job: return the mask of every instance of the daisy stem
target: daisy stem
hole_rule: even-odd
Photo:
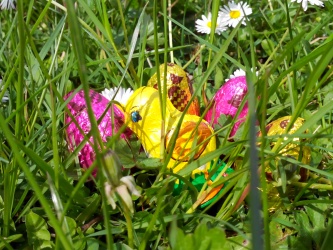
[[[165,83],[162,86],[161,79],[159,68],[157,68],[157,72],[158,85],[159,95],[161,107],[161,117],[162,121],[161,126],[161,141],[165,141],[166,131],[166,110],[167,88]],[[162,74],[164,79],[162,80],[164,81],[167,74],[167,65],[166,63],[168,59],[167,56],[168,42],[165,38],[164,45],[165,49],[163,54],[164,58],[164,65],[163,74]],[[155,48],[154,46],[155,52],[155,59],[157,67],[159,67],[159,62],[158,57],[159,59],[158,48],[158,41],[157,29],[154,29],[154,38]],[[166,15],[167,7],[167,0],[163,0],[163,5],[164,29],[164,35],[165,37],[168,31],[167,25],[167,13]],[[165,148],[163,144],[160,145],[160,149],[161,155],[165,156]],[[158,13],[157,9],[158,3],[157,5],[157,1],[154,1],[154,13]],[[163,167],[160,171],[160,174],[164,172],[166,168],[166,164],[165,163]],[[157,27],[157,20],[155,16],[154,17],[154,22],[156,26],[154,27]]]
[[[297,82],[296,76],[296,72],[294,69],[293,79],[290,78],[288,74],[287,79],[287,80],[290,97],[291,102],[291,106],[292,112],[294,112],[296,105],[297,93],[296,80]],[[290,23],[290,18],[288,4],[286,1],[286,9],[288,28],[289,34],[291,39],[293,39],[292,26],[291,21]],[[295,56],[294,49],[292,49],[291,54],[291,61],[293,65],[295,61]],[[288,66],[286,60],[284,63],[285,63],[286,69]]]
[[[124,39],[127,51],[129,51],[129,43],[128,39],[127,30],[125,22],[125,18],[123,12],[123,8],[122,4],[120,0],[117,0],[118,9],[120,16],[122,26],[124,34]]]
[[[119,199],[123,212],[124,216],[126,220],[126,223],[128,235],[128,243],[130,248],[134,249],[134,240],[133,225],[131,217],[131,213],[126,203],[119,194]]]
[[[171,19],[172,13],[171,9],[172,10],[171,0],[168,0],[168,14],[169,18],[168,25],[169,43],[169,48],[173,48],[173,44],[172,29],[172,24]],[[173,63],[174,63],[174,57],[173,50],[170,50],[170,62]]]
[[[269,7],[270,9],[273,13],[274,15],[273,8],[271,0],[268,0]]]
[[[114,248],[114,241],[112,235],[112,231],[109,218],[110,216],[108,205],[108,200],[107,195],[104,188],[101,188],[101,192],[102,202],[102,211],[103,217],[105,230],[106,232],[106,248],[109,250]],[[105,177],[103,175],[99,175],[102,177],[100,178],[99,179],[99,186],[102,187],[104,186]],[[89,168],[88,172],[90,170]]]
[[[212,6],[212,11],[211,26],[211,30],[210,34],[209,39],[210,44],[213,44],[214,38],[217,22],[219,7],[219,1],[213,1]],[[205,82],[202,87],[202,95],[205,106],[207,106],[208,102],[205,90],[207,85],[207,82]],[[208,68],[210,67],[210,63],[212,59],[212,50],[210,47],[209,52],[207,67]]]
[[[190,59],[182,68],[185,70],[197,57],[203,50],[206,46],[205,45],[201,45],[199,50],[196,51],[196,52]]]

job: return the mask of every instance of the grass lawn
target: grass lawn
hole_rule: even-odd
[[[0,169],[0,249],[237,249],[331,249],[333,242],[332,200],[333,162],[333,59],[333,0],[236,1],[170,0],[50,1],[2,0],[0,14]]]

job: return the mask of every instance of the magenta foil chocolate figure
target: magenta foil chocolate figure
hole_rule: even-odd
[[[72,152],[84,139],[85,135],[89,133],[91,129],[91,124],[88,115],[86,102],[84,96],[84,91],[80,90],[70,101],[67,106],[69,110],[79,126],[78,128],[76,124],[68,114],[65,115],[65,125],[67,125],[66,131],[69,148]],[[124,123],[124,115],[120,108],[113,104],[98,124],[98,128],[103,142],[107,142],[107,137],[109,137],[116,133]],[[108,100],[100,94],[90,89],[89,94],[93,112],[97,121],[100,119],[109,104]],[[81,151],[79,153],[79,161],[82,168],[89,168],[95,160],[95,153],[92,145],[93,143],[93,138],[91,137],[85,144]],[[72,92],[63,97],[66,100],[71,96]],[[128,132],[126,131],[120,137],[125,137]],[[113,108],[113,117],[112,119],[111,108]],[[94,170],[94,175],[97,173]]]
[[[248,91],[246,81],[246,76],[238,76],[229,80],[218,90],[213,99],[213,102],[205,117],[206,121],[213,125],[218,123],[218,119],[222,114],[233,117],[236,115],[239,108],[244,98]],[[246,119],[248,112],[248,103],[246,102],[241,110],[231,131],[230,136],[234,136],[239,127]]]

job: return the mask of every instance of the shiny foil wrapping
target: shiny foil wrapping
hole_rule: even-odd
[[[292,142],[287,144],[284,148],[279,151],[279,154],[286,157],[291,157],[297,160],[299,159],[300,153],[302,153],[301,163],[308,164],[310,163],[311,152],[309,147],[299,144],[300,138],[296,137],[292,139],[295,143]],[[267,191],[269,207],[269,211],[272,212],[279,208],[282,204],[280,195],[278,191],[278,187],[273,186],[273,184],[269,181],[272,180],[272,175],[271,170],[268,166],[265,170],[268,181],[267,184]],[[286,129],[290,121],[291,116],[285,116],[271,122],[265,127],[267,136],[281,135],[286,134]],[[298,117],[288,132],[288,134],[293,134],[304,124],[304,119]],[[300,181],[305,181],[308,177],[308,170],[304,168],[299,168]],[[292,192],[292,188],[289,186],[287,186],[287,191],[286,195],[290,196]],[[276,142],[271,142],[270,145],[272,149]],[[275,162],[279,161],[278,156]],[[259,131],[259,136],[263,135]]]
[[[299,159],[300,152],[302,152],[302,157],[301,162],[305,164],[309,164],[311,155],[311,152],[309,147],[302,145],[301,147],[299,144],[300,138],[296,137],[292,140],[296,143],[288,143],[280,152],[283,156],[292,157],[297,160]],[[286,116],[275,120],[270,123],[265,127],[267,136],[281,135],[286,133],[286,129],[290,121],[291,116]],[[297,118],[293,125],[288,132],[288,134],[294,134],[303,124],[305,119]],[[307,169],[301,168],[300,172],[301,176],[301,180],[305,180],[307,177]],[[274,147],[275,143],[276,142],[272,142],[270,147]],[[261,132],[259,132],[258,136],[261,136]]]
[[[187,114],[183,117],[181,124],[179,124],[183,113],[176,109],[169,99],[166,100],[166,110],[164,124],[161,117],[161,106],[158,92],[155,88],[149,87],[141,87],[134,92],[129,99],[125,108],[126,122],[128,126],[139,139],[149,157],[164,159],[161,149],[162,144],[166,151],[172,150],[172,156],[167,167],[177,173],[187,165],[189,159],[196,159],[216,149],[216,140],[213,129],[206,121],[202,120],[199,116]],[[179,125],[179,130],[175,141],[175,145],[170,149],[175,131]],[[162,135],[162,123],[165,128],[164,141],[161,141]],[[193,169],[193,173],[205,170],[205,168]],[[206,163],[208,169],[211,163]]]
[[[163,124],[160,111],[161,107],[159,96],[159,92],[154,88],[148,86],[136,89],[129,99],[125,108],[126,123],[128,126],[139,139],[146,152],[148,157],[163,159],[165,152],[171,154],[167,167],[175,173],[177,173],[186,167],[192,161],[203,157],[207,154],[216,150],[216,140],[213,129],[206,121],[195,115],[187,114],[182,117],[183,113],[176,109],[169,99],[166,100],[166,106],[164,122]],[[198,167],[191,172],[191,181],[195,182],[201,188],[206,183],[215,180],[215,174],[210,181],[208,178],[212,166],[212,162],[208,162],[203,165],[198,165]],[[222,184],[211,191],[203,202],[206,205],[210,204],[211,200],[219,193],[223,186]],[[178,180],[175,184],[174,191],[175,194],[181,191],[184,183]],[[218,172],[216,172],[216,177],[223,169],[226,164],[221,162]],[[164,142],[162,135],[162,123],[165,129]],[[178,129],[177,134],[174,133]],[[164,147],[162,151],[160,147]]]
[[[280,194],[277,187],[275,187],[272,183],[268,182],[267,184],[267,188],[266,190],[267,194],[268,206],[268,210],[269,212],[273,212],[277,210],[283,206],[283,203],[281,199]]]
[[[167,95],[169,99],[175,108],[182,112],[183,112],[185,108],[192,96],[193,92],[192,84],[189,80],[185,71],[181,67],[177,65],[172,63],[167,63],[167,69],[166,76],[164,76],[164,69],[165,65],[163,64],[159,66],[160,79],[161,85],[166,84],[167,91]],[[200,115],[200,109],[197,97],[191,102],[190,106],[187,112],[189,114],[196,115]],[[158,82],[157,73],[155,73],[150,79],[146,85],[153,88],[158,89]]]
[[[70,151],[72,151],[83,141],[85,136],[91,131],[91,124],[88,115],[87,108],[87,104],[84,97],[84,91],[80,90],[69,102],[66,106],[76,121],[76,124],[66,112],[65,116],[65,120],[67,139]],[[91,102],[93,112],[96,120],[100,119],[104,112],[106,112],[104,116],[98,124],[98,128],[103,142],[107,142],[107,137],[111,136],[117,132],[124,122],[124,115],[120,108],[114,104],[110,106],[109,110],[107,112],[106,110],[109,102],[105,97],[91,89],[89,95]],[[92,145],[94,140],[91,136],[78,155],[81,167],[85,168],[89,168],[95,159],[95,153]],[[63,97],[66,101],[71,96],[72,92]],[[129,132],[127,131],[120,136],[125,137]],[[113,110],[113,119],[111,112],[111,106]]]
[[[227,116],[235,117],[236,114],[248,90],[245,76],[238,76],[227,81],[217,92],[213,98],[211,106],[206,115],[205,118],[211,125],[218,124],[219,117],[223,114]],[[248,103],[246,102],[243,107],[238,116],[236,122],[233,127],[229,136],[233,136],[236,132],[241,124],[245,122],[248,111]]]

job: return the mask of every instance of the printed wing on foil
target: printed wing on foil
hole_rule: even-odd
[[[168,98],[176,109],[183,112],[185,108],[192,96],[193,90],[191,82],[190,82],[186,73],[181,67],[177,65],[172,63],[168,63],[167,66],[166,76],[164,76],[164,64],[160,65],[159,69],[161,85],[166,84],[167,94]],[[196,115],[200,115],[200,110],[199,103],[197,98],[195,98],[192,103],[191,103],[187,112],[189,114]],[[158,90],[158,82],[157,73],[155,73],[150,79],[147,84],[147,86],[152,87]]]
[[[203,121],[197,125],[197,121],[193,120],[186,119],[181,125],[178,135],[175,142],[175,146],[172,152],[172,159],[180,161],[189,161],[192,155],[194,159],[198,159],[207,146],[209,142],[209,138],[213,137],[213,133],[207,122]],[[168,131],[165,142],[165,146],[168,151],[171,139],[174,132],[174,128]],[[197,145],[195,151],[193,148],[194,145]]]

